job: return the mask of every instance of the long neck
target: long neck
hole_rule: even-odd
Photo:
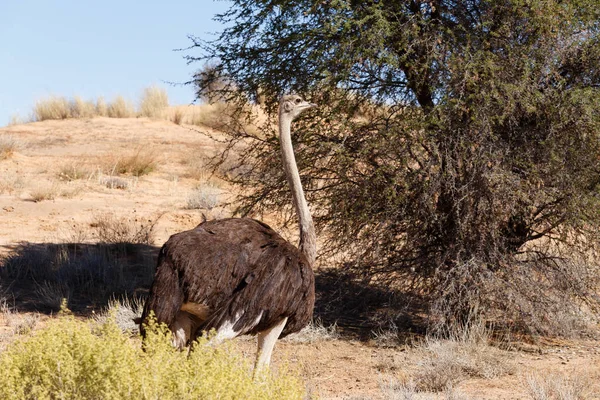
[[[306,257],[312,268],[316,258],[316,236],[313,221],[304,194],[294,154],[291,138],[291,118],[282,117],[281,112],[279,115],[279,129],[280,139],[284,168],[293,199],[293,203],[297,213],[299,222],[300,236],[299,249]]]

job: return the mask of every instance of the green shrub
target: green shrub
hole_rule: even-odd
[[[253,381],[249,364],[227,346],[210,346],[204,340],[196,344],[195,349],[190,355],[173,349],[170,343],[170,333],[166,327],[151,323],[142,349],[137,341],[133,342],[121,333],[113,319],[98,328],[68,316],[53,321],[44,329],[13,343],[0,357],[0,367],[3,377],[0,381],[0,399],[132,399],[302,399],[303,391],[300,381],[289,373],[283,372],[276,377],[268,376],[261,377],[260,382]]]

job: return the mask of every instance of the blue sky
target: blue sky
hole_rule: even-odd
[[[188,34],[211,39],[210,34],[221,30],[222,26],[212,20],[214,15],[228,9],[229,1],[197,0],[146,1],[112,0],[94,1],[82,0],[0,0],[0,127],[8,123],[11,115],[18,114],[26,119],[36,100],[50,95],[79,96],[85,99],[95,99],[102,95],[107,101],[119,94],[136,102],[145,86],[158,85],[168,90],[170,104],[186,104],[195,100],[192,89],[186,86],[173,87],[163,82],[185,82],[201,64],[187,65],[183,57],[185,53],[172,50],[189,46]]]

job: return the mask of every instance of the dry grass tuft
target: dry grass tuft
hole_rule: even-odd
[[[36,202],[40,202],[50,200],[55,200],[58,195],[59,195],[58,191],[58,187],[55,185],[41,185],[31,190],[30,196],[31,201]]]
[[[108,176],[106,177],[101,177],[100,180],[101,184],[105,186],[110,189],[117,189],[124,190],[128,189],[130,183],[126,180],[118,177],[112,176]]]
[[[25,186],[25,182],[24,184],[23,178],[15,174],[16,175],[6,175],[0,176],[0,194],[5,194],[3,193],[12,194],[18,190],[22,190]]]
[[[184,124],[200,126],[204,126],[216,129],[220,129],[224,127],[228,120],[226,116],[228,106],[224,103],[217,103],[213,104],[206,104],[169,107],[164,114],[165,118],[179,125]]]
[[[466,400],[472,399],[461,392],[451,387],[445,388],[441,394],[442,395],[425,392],[419,389],[413,381],[403,382],[393,379],[386,382],[382,382],[380,386],[383,393],[383,399],[388,400]]]
[[[37,314],[28,314],[23,318],[18,320],[15,324],[13,329],[13,333],[17,335],[26,335],[31,333],[36,327],[40,320],[40,316],[36,313]]]
[[[172,122],[178,125],[182,124],[184,119],[184,115],[183,111],[179,108],[177,108],[172,112],[170,113],[169,118]]]
[[[61,166],[57,172],[57,176],[60,180],[69,182],[77,180],[89,180],[94,176],[95,172],[94,170],[84,165],[74,162],[72,162]]]
[[[107,117],[108,115],[108,107],[104,98],[105,97],[100,96],[97,100],[95,110],[96,108],[96,115],[103,117]]]
[[[22,118],[19,113],[15,113],[10,116],[10,120],[9,121],[8,126],[12,126],[19,125],[23,124],[27,122],[26,119]]]
[[[220,199],[220,190],[210,183],[206,183],[199,186],[188,196],[186,205],[185,209],[200,209],[211,210],[221,204]]]
[[[81,302],[103,303],[112,297],[135,293],[136,288],[149,286],[152,280],[155,264],[153,257],[153,237],[155,225],[159,217],[137,217],[121,218],[109,213],[96,216],[89,225],[84,228],[75,227],[73,234],[66,243],[23,244],[14,249],[10,254],[0,260],[0,281],[7,282],[14,281],[36,289],[33,299],[42,305],[56,310],[62,297],[71,297]]]
[[[118,96],[107,106],[107,116],[113,118],[130,118],[136,116],[135,109],[132,103],[126,100],[122,96]]]
[[[90,225],[95,231],[94,235],[100,243],[115,244],[123,243],[134,244],[145,244],[149,245],[153,244],[154,230],[156,224],[160,216],[156,218],[119,218],[113,214],[107,213],[98,215],[93,220]]]
[[[562,375],[554,375],[554,374],[542,376],[531,374],[525,377],[526,387],[530,395],[533,400],[582,400],[590,398],[591,379],[583,375],[576,375],[569,377]]]
[[[139,326],[134,321],[135,318],[141,317],[144,305],[144,301],[137,297],[130,297],[124,296],[121,298],[111,298],[105,311],[93,318],[101,324],[107,323],[112,318],[123,333],[137,333]]]
[[[321,341],[335,340],[339,337],[336,324],[329,326],[324,326],[322,320],[315,320],[299,332],[290,335],[282,340],[292,343],[313,343]]]
[[[21,146],[21,144],[14,136],[6,134],[2,134],[0,137],[0,160],[6,159],[12,156]]]
[[[104,166],[103,171],[108,175],[130,175],[138,177],[141,176],[146,175],[154,171],[158,165],[158,159],[155,151],[139,150],[131,154],[119,157],[116,159],[110,159]]]
[[[71,116],[70,111],[71,109],[69,100],[65,97],[51,96],[44,99],[37,101],[33,111],[33,116],[35,121],[56,120],[66,119]]]
[[[490,345],[491,342],[489,332],[483,323],[474,323],[451,333],[448,338],[442,339],[428,337],[418,349],[420,368],[414,379],[419,390],[435,392],[445,391],[448,387],[453,387],[463,380],[474,377],[488,379],[494,378],[511,372],[513,368],[504,351]]]
[[[68,303],[72,293],[68,285],[61,283],[46,281],[40,284],[36,283],[35,293],[37,297],[38,304],[48,308],[54,311],[59,311],[63,302]]]
[[[154,87],[145,88],[140,101],[140,115],[144,117],[153,118],[163,118],[165,111],[169,107],[168,101],[168,96],[165,89]]]
[[[76,96],[70,101],[70,118],[93,118],[96,114],[96,104],[92,101],[83,101],[80,97]]]

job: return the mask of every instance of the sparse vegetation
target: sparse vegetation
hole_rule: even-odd
[[[96,114],[99,116],[103,117],[107,117],[108,115],[108,107],[105,100],[104,101],[104,97],[101,96],[97,99],[96,104]]]
[[[15,175],[9,175],[7,176],[0,176],[0,194],[9,193],[7,194],[12,194],[18,190],[23,189],[25,185],[22,177]]]
[[[69,108],[69,118],[89,118],[93,117],[97,115],[97,111],[96,104],[92,101],[85,101],[78,96],[76,96],[70,101]]]
[[[321,341],[332,340],[339,338],[339,335],[337,331],[337,325],[335,324],[329,326],[325,326],[322,321],[317,319],[318,320],[313,321],[299,332],[290,335],[282,340],[293,343],[312,343]]]
[[[35,121],[54,120],[66,119],[70,117],[70,101],[65,97],[51,96],[37,101],[34,107],[33,116]]]
[[[0,355],[0,369],[4,375],[0,383],[0,398],[17,400],[66,398],[73,399],[165,399],[197,399],[199,395],[206,399],[302,399],[303,393],[302,385],[294,375],[282,371],[274,377],[266,375],[258,382],[253,381],[250,366],[240,355],[228,348],[205,345],[207,340],[201,340],[190,354],[173,349],[170,343],[170,333],[166,327],[151,324],[142,349],[138,342],[132,344],[111,319],[101,326],[94,327],[66,315],[50,322],[47,327],[30,336],[19,339]]]
[[[186,206],[187,209],[202,209],[211,210],[219,205],[220,205],[220,190],[209,184],[203,184],[199,186],[188,196]]]
[[[569,377],[564,375],[548,374],[543,375],[533,374],[528,374],[525,379],[525,383],[532,400],[585,400],[591,398],[590,386],[591,380],[585,375],[585,371],[579,371],[579,373]]]
[[[440,392],[453,387],[458,383],[466,379],[475,377],[489,379],[504,375],[514,368],[503,351],[490,345],[489,332],[482,323],[474,323],[459,329],[455,329],[445,338],[436,338],[428,337],[422,345],[417,348],[419,355],[419,370],[414,378],[416,386],[419,390],[431,392]]]
[[[44,201],[53,200],[57,197],[58,193],[58,187],[54,184],[42,184],[44,185],[39,185],[31,190],[30,197],[33,202],[40,202]]]
[[[154,228],[160,216],[153,218],[121,218],[109,213],[96,215],[90,225],[94,231],[94,236],[100,243],[113,244],[125,243],[134,244],[145,244],[149,245],[153,243]]]
[[[33,122],[38,121],[77,118],[109,117],[114,118],[130,118],[138,116],[159,119],[166,119],[178,125],[185,124],[210,127],[216,129],[221,129],[225,127],[234,125],[246,129],[254,129],[249,125],[245,126],[243,121],[233,122],[227,111],[231,107],[223,102],[211,104],[180,106],[169,106],[167,93],[165,89],[154,86],[144,89],[138,107],[138,113],[133,103],[121,96],[116,96],[109,104],[101,96],[96,101],[90,100],[86,101],[77,96],[70,99],[64,96],[51,96],[37,101],[32,114],[29,120]],[[9,125],[15,125],[26,122],[16,115],[11,118]]]
[[[91,232],[82,235],[80,231],[75,232],[75,241],[55,244],[31,244],[25,243],[15,249],[0,261],[0,278],[5,281],[27,282],[35,288],[34,296],[41,306],[57,309],[62,298],[75,298],[93,303],[105,301],[112,297],[131,294],[138,288],[149,285],[153,276],[154,264],[152,252],[153,231],[157,218],[119,218],[111,214],[100,214],[90,224]],[[81,243],[85,239],[93,239],[95,243]]]
[[[107,107],[107,113],[108,117],[115,118],[130,118],[136,116],[135,109],[132,103],[126,100],[121,96],[117,96]]]
[[[129,174],[137,177],[149,174],[156,169],[158,162],[156,154],[151,151],[138,150],[138,151],[131,155],[119,158],[116,163],[114,169],[117,174]]]
[[[56,120],[72,118],[90,118],[98,116],[106,116],[114,118],[128,118],[136,116],[135,108],[132,103],[121,96],[117,96],[113,101],[107,104],[101,96],[95,101],[84,101],[80,97],[76,96],[71,100],[63,96],[53,96],[37,101],[34,107],[32,121]]]
[[[184,115],[183,111],[179,108],[175,108],[171,114],[170,116],[170,120],[174,123],[178,125],[180,125],[182,124],[184,119]]]
[[[15,324],[12,332],[16,335],[27,335],[31,333],[37,326],[40,320],[39,314],[35,313],[31,314],[27,314],[18,320]]]
[[[117,189],[124,190],[128,188],[130,183],[126,180],[118,177],[112,176],[108,176],[106,177],[101,177],[100,180],[101,184],[105,186],[110,189]]]
[[[383,394],[385,400],[465,400],[470,400],[470,397],[450,387],[445,388],[441,395],[423,391],[418,389],[414,382],[410,381],[405,383],[394,380],[389,380],[381,384]]]
[[[91,179],[95,172],[95,171],[87,166],[76,162],[73,162],[62,165],[57,172],[57,176],[60,180],[69,182],[77,180],[86,179]]]
[[[23,119],[19,113],[15,113],[10,116],[10,120],[9,121],[8,126],[13,126],[22,124],[26,123],[26,120],[24,118]]]
[[[13,135],[2,134],[0,137],[0,160],[6,159],[12,156],[14,152],[18,150],[21,144]]]
[[[140,298],[123,296],[124,297],[110,299],[106,310],[94,318],[99,324],[104,324],[112,320],[120,328],[123,333],[137,334],[139,330],[139,326],[134,321],[135,318],[141,317],[144,303]]]
[[[164,114],[169,105],[168,102],[168,96],[165,89],[155,87],[145,88],[140,101],[140,115],[144,117],[155,118],[160,118],[164,117]]]
[[[35,294],[39,305],[40,305],[44,308],[48,308],[54,311],[59,311],[64,301],[64,305],[67,306],[71,297],[72,290],[68,285],[63,282],[57,282],[45,281],[42,283],[35,283]]]

